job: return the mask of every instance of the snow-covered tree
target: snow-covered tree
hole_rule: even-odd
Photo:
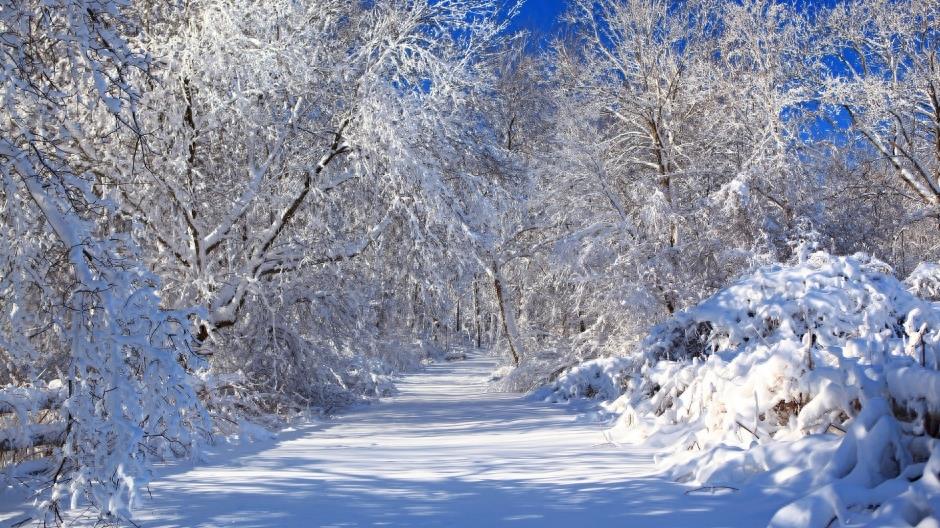
[[[85,501],[106,516],[127,516],[134,497],[148,477],[147,462],[156,457],[187,454],[204,424],[203,415],[190,382],[189,310],[164,310],[157,292],[161,281],[142,265],[137,243],[113,221],[114,205],[103,196],[96,176],[76,161],[76,137],[90,145],[105,146],[122,131],[137,135],[136,110],[139,94],[129,79],[149,71],[149,59],[127,43],[136,22],[119,2],[6,2],[0,11],[3,74],[0,169],[3,180],[1,210],[4,245],[0,253],[0,309],[0,355],[3,361],[0,380],[11,391],[1,449],[29,454],[49,453],[38,477],[50,491],[40,499],[40,517],[56,521],[63,503]]]
[[[426,292],[440,288],[423,283],[440,268],[443,238],[455,223],[451,193],[474,183],[447,169],[445,138],[459,134],[461,107],[483,81],[477,66],[505,26],[506,7],[486,0],[352,4],[345,2],[239,2],[203,0],[169,11],[160,2],[142,13],[143,31],[135,41],[155,56],[153,72],[139,103],[138,134],[124,134],[126,148],[117,153],[80,142],[83,160],[143,242],[150,267],[165,280],[162,296],[174,306],[204,305],[196,333],[213,365],[223,370],[241,370],[258,390],[313,399],[318,390],[307,381],[337,340],[355,337],[365,347],[378,323],[364,324],[375,297],[386,297],[380,318],[402,317],[405,304],[415,304],[414,286]],[[431,328],[443,314],[421,313],[422,324]],[[443,305],[420,309],[444,311]]]
[[[940,201],[937,177],[940,166],[940,150],[938,141],[940,125],[940,64],[937,57],[940,52],[940,4],[934,0],[920,1],[853,0],[840,3],[832,9],[824,11],[824,18],[818,27],[828,27],[827,31],[818,37],[822,46],[818,58],[820,96],[834,120],[845,120],[854,134],[867,143],[870,148],[893,168],[898,178],[927,205],[933,207]]]
[[[831,236],[842,247],[876,252],[903,273],[910,272],[922,259],[937,259],[936,238],[940,144],[940,62],[940,34],[936,29],[940,15],[940,3],[933,1],[904,1],[850,0],[821,11],[813,30],[812,66],[800,80],[818,100],[817,116],[826,129],[835,130],[825,169],[831,190],[828,208],[835,223]],[[864,205],[865,215],[859,215],[859,208],[850,204]]]

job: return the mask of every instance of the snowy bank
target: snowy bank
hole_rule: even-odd
[[[940,308],[908,291],[885,264],[864,255],[838,257],[819,252],[805,256],[799,264],[767,266],[652,329],[639,350],[624,357],[595,359],[562,374],[544,395],[552,401],[584,397],[606,400],[602,406],[620,416],[610,433],[615,441],[644,442],[671,447],[674,476],[681,480],[727,485],[761,481],[797,490],[805,496],[776,513],[771,526],[937,526],[940,498]]]

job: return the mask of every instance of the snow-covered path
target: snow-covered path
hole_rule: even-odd
[[[535,402],[515,394],[485,393],[485,382],[494,365],[489,357],[475,356],[465,361],[436,364],[399,382],[400,395],[355,410],[331,422],[282,434],[278,442],[246,452],[213,454],[209,462],[188,470],[178,468],[151,483],[152,494],[138,511],[142,527],[237,526],[241,527],[466,526],[548,527],[553,526],[681,527],[765,526],[775,501],[746,500],[735,496],[685,495],[688,488],[656,476],[651,451],[606,444],[600,425],[580,422],[566,407]]]

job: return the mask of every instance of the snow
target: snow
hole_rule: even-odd
[[[466,361],[443,361],[400,380],[398,395],[375,404],[362,406],[334,420],[315,423],[282,432],[276,441],[220,448],[204,453],[204,461],[194,467],[163,467],[137,505],[135,522],[148,528],[230,526],[250,527],[325,526],[626,526],[635,527],[750,526],[766,525],[772,513],[789,499],[759,488],[730,494],[671,482],[654,461],[655,449],[616,446],[605,438],[605,424],[586,421],[566,408],[515,394],[488,392],[488,376],[497,364],[491,356],[470,352]],[[93,526],[96,518],[75,512],[69,526]],[[16,518],[21,510],[5,518]]]
[[[799,251],[799,263],[766,266],[652,329],[640,348],[624,357],[595,359],[568,370],[538,396],[552,402],[588,397],[604,400],[600,407],[619,418],[609,434],[618,441],[667,447],[674,451],[672,474],[679,480],[710,485],[779,484],[805,497],[782,509],[773,519],[772,526],[808,526],[817,527],[866,525],[916,526],[939,515],[940,490],[932,484],[940,475],[928,473],[940,463],[940,443],[936,442],[937,414],[940,407],[940,374],[937,370],[940,338],[940,310],[909,292],[885,264],[863,254],[845,257]]]

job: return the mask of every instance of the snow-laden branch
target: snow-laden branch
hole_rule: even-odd
[[[250,174],[249,182],[244,192],[233,204],[229,212],[210,233],[205,236],[201,245],[206,254],[211,253],[229,233],[233,227],[246,213],[261,190],[263,180],[273,164],[283,153],[284,136],[289,133],[292,126],[297,119],[303,106],[303,98],[299,98],[290,113],[290,117],[284,127],[289,130],[283,130],[278,133],[278,137],[264,162],[259,165],[250,165],[248,169]],[[323,170],[318,167],[318,171]]]

